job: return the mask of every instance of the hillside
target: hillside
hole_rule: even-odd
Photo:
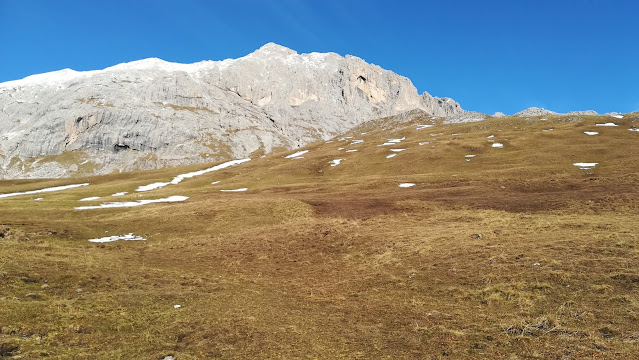
[[[613,116],[552,114],[490,118],[480,122],[447,124],[445,119],[423,115],[412,118],[389,117],[360,124],[338,137],[316,141],[299,148],[235,161],[69,179],[0,181],[0,357],[33,359],[44,358],[104,359],[123,358],[164,359],[241,358],[468,359],[472,358],[525,359],[569,358],[634,359],[639,352],[638,314],[639,258],[639,172],[638,143],[639,113]],[[40,191],[60,186],[55,192]]]

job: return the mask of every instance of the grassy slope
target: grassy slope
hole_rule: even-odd
[[[382,120],[353,131],[352,137],[366,142],[350,146],[348,141],[312,144],[304,159],[290,160],[276,154],[146,193],[134,193],[136,186],[171,179],[174,175],[207,167],[197,166],[88,178],[92,186],[55,193],[0,199],[0,284],[0,356],[20,358],[127,358],[156,359],[172,353],[179,359],[220,358],[605,358],[633,358],[639,355],[639,244],[638,233],[639,133],[626,130],[639,125],[637,120],[588,117],[576,122],[567,117],[553,117],[548,120],[507,118],[415,130],[414,124],[431,122],[427,118],[406,125]],[[150,205],[138,208],[74,211],[72,207],[102,202],[77,203],[80,198],[103,195],[109,202],[166,197],[172,195],[189,195],[188,202]],[[29,190],[86,180],[0,181],[0,193]],[[132,232],[147,237],[149,241],[91,244],[85,239],[102,236]],[[407,137],[398,146],[378,147],[386,138]],[[573,162],[600,162],[594,170],[579,170]],[[219,189],[250,188],[246,193],[219,193]],[[408,149],[387,160],[390,147]],[[609,120],[621,125],[615,128],[593,126]],[[505,145],[503,149],[492,148],[488,136]],[[133,193],[116,199],[107,196],[123,190]],[[417,182],[416,187],[400,189],[399,182]],[[330,167],[329,160],[345,158],[340,166]],[[585,130],[601,132],[599,136],[586,136]],[[337,148],[360,150],[349,154]],[[478,155],[466,162],[467,154]]]

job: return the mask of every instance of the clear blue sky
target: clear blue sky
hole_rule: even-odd
[[[62,69],[95,70],[123,62],[153,57],[176,62],[194,62],[202,60],[218,60],[246,55],[267,42],[275,42],[301,52],[334,52],[354,55],[410,78],[420,92],[426,91],[435,96],[449,96],[460,102],[465,109],[491,113],[498,111],[513,113],[531,106],[545,107],[555,111],[584,110],[631,112],[639,110],[639,0],[452,0],[395,1],[357,0],[255,0],[231,1],[179,0],[76,1],[62,0],[0,0],[0,82],[18,79],[32,74]]]

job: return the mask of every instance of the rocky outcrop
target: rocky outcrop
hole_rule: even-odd
[[[581,115],[590,116],[595,116],[599,115],[596,111],[592,110],[587,110],[583,111],[571,111],[565,114],[568,115],[572,115],[583,116]]]
[[[418,94],[410,80],[353,56],[324,53],[299,54],[290,49],[271,43],[242,58],[186,64],[169,63],[159,59],[148,59],[117,65],[103,70],[80,72],[67,69],[0,84],[0,178],[51,177],[98,174],[246,157],[279,148],[296,148],[316,140],[327,139],[369,120],[398,114],[417,109],[434,116],[449,116],[464,112],[453,99],[432,97],[428,93]]]
[[[513,115],[513,116],[522,117],[530,117],[548,115],[554,115],[558,114],[558,113],[542,108],[535,107],[531,107],[529,108],[524,110]]]

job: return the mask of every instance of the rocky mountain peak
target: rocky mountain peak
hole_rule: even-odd
[[[432,97],[427,93],[420,95],[409,79],[355,57],[328,53],[299,54],[295,51],[273,43],[269,43],[243,58],[182,64],[151,58],[120,64],[101,70],[79,72],[68,69],[29,77],[0,85],[0,178],[57,177],[98,174],[242,158],[278,148],[296,148],[313,141],[329,139],[367,121],[417,110],[435,116],[449,116],[463,112],[459,104],[449,98]]]
[[[269,42],[258,49],[251,54],[263,56],[286,55],[297,55],[298,53],[291,49],[281,45],[271,42]]]

